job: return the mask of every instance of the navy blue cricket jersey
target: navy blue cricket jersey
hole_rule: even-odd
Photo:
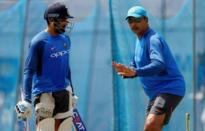
[[[32,92],[34,96],[41,93],[46,92],[54,92],[59,91],[64,89],[69,85],[73,86],[72,85],[71,80],[71,76],[69,64],[69,59],[70,47],[71,45],[69,37],[63,34],[62,34],[55,36],[51,36],[48,32],[44,31],[38,33],[30,42],[28,54],[25,63],[24,71],[23,90],[23,96],[24,100],[32,101],[31,100],[31,92]]]

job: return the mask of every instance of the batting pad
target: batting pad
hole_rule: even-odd
[[[46,118],[48,119],[44,119],[39,122],[37,127],[37,131],[54,131],[55,129],[55,125],[54,127],[55,122],[54,118]]]
[[[66,119],[60,124],[58,131],[72,131],[72,123],[73,125],[72,121],[72,117],[70,117]]]

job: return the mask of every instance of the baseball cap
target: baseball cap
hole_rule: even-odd
[[[65,5],[60,3],[61,2],[59,2],[49,5],[45,11],[44,15],[44,19],[47,19],[51,17],[52,19],[52,17],[55,18],[75,18],[69,14],[67,9]]]
[[[134,17],[138,18],[144,16],[145,17],[149,17],[147,15],[147,11],[141,6],[136,6],[132,7],[128,10],[126,18],[127,21],[128,17]]]

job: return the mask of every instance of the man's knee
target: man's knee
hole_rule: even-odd
[[[161,131],[162,126],[154,123],[155,122],[151,123],[146,123],[144,127],[144,131]]]
[[[161,131],[162,127],[163,127],[164,115],[157,116],[153,114],[152,114],[148,115],[148,116],[145,123],[144,130],[145,131]]]

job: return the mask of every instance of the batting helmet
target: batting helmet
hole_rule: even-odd
[[[58,19],[65,18],[75,18],[69,14],[68,11],[68,10],[65,5],[58,2],[53,4],[52,4],[48,6],[48,7],[45,11],[44,15],[44,19],[48,20],[50,18],[54,18]]]

